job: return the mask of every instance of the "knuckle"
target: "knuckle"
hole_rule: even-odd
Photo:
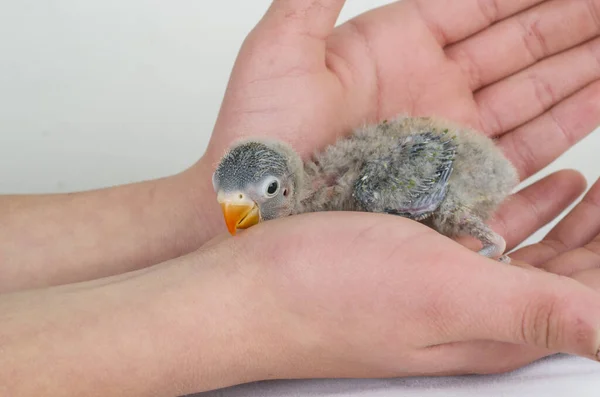
[[[516,163],[517,167],[520,171],[520,177],[533,175],[537,170],[539,162],[540,153],[536,148],[536,144],[532,138],[523,133],[512,133],[507,141],[510,147],[509,152],[513,153],[513,158]]]
[[[536,18],[530,20],[524,17],[522,18],[517,18],[516,21],[518,23],[522,33],[522,37],[525,49],[530,55],[532,59],[537,60],[544,58],[547,54],[552,53],[548,46],[546,36],[540,27],[540,20]]]
[[[490,25],[494,23],[499,20],[500,16],[500,8],[497,0],[478,0],[478,5],[481,13]]]
[[[526,305],[522,315],[521,324],[521,328],[522,338],[525,343],[549,349],[556,345],[560,338],[562,332],[558,324],[561,324],[560,315],[557,309],[557,303],[554,297],[546,296],[542,296]]]
[[[554,108],[548,111],[548,115],[551,121],[555,127],[555,134],[557,138],[561,138],[570,146],[574,145],[578,140],[578,136],[572,128],[559,116]]]
[[[489,96],[479,96],[478,99],[479,110],[481,115],[481,122],[483,126],[484,131],[491,136],[495,136],[507,130],[504,124],[503,119],[494,106],[490,103],[491,99]]]
[[[578,307],[567,298],[551,294],[547,294],[528,304],[523,312],[521,324],[522,338],[525,343],[557,351],[576,351],[584,352],[593,348],[595,331],[593,326],[585,317],[580,307]],[[556,277],[566,279],[563,275]]]
[[[534,72],[532,72],[528,75],[528,79],[533,87],[536,100],[539,104],[541,112],[547,110],[561,99],[559,95],[553,85],[551,81],[546,80],[545,78]]]

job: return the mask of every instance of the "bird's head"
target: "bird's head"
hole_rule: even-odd
[[[242,141],[233,145],[220,161],[212,178],[213,186],[217,195],[217,199],[222,208],[228,230],[234,236],[237,229],[245,229],[262,221],[288,216],[292,213],[295,207],[297,198],[297,191],[301,186],[303,173],[301,159],[291,148],[281,142],[256,140]]]

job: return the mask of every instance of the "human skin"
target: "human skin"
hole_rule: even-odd
[[[599,274],[600,184],[596,184],[578,207],[540,243],[512,254],[516,267],[490,261],[421,225],[402,218],[370,214],[310,214],[263,223],[232,238],[226,232],[209,182],[214,160],[231,141],[247,134],[274,136],[288,140],[305,155],[355,124],[400,112],[437,115],[474,126],[490,136],[500,137],[498,142],[526,179],[599,124],[596,52],[596,30],[588,7],[597,7],[597,2],[563,1],[405,1],[364,15],[328,34],[342,1],[312,2],[278,0],[248,38],[241,50],[207,154],[193,168],[170,178],[85,193],[30,197],[16,196],[0,198],[0,356],[0,395],[147,396],[179,395],[262,379],[321,377],[374,377],[504,372],[557,351],[595,358],[600,326]],[[555,216],[584,190],[584,182],[577,172],[563,170],[518,193],[504,204],[491,224],[512,247]],[[493,18],[483,18],[478,5],[502,18],[534,4],[540,5],[486,29]],[[412,55],[401,60],[387,55],[389,47],[406,49]],[[544,60],[534,61],[530,52],[538,41],[543,44]],[[531,35],[519,34],[522,22],[528,21]],[[48,288],[42,287],[92,279],[97,280]]]
[[[286,140],[305,156],[362,123],[405,113],[416,115],[434,115],[468,125],[496,139],[525,180],[592,131],[600,121],[600,93],[598,61],[600,43],[597,18],[600,1],[518,0],[407,0],[368,12],[334,29],[333,24],[344,2],[340,0],[277,0],[242,45],[207,152],[192,168],[172,177],[102,190],[64,195],[0,197],[0,291],[7,292],[94,279],[138,269],[192,252],[225,229],[210,181],[214,165],[227,146],[242,136],[270,136]],[[510,225],[522,238],[549,220],[583,189],[580,177],[573,177],[555,203],[542,202],[529,203],[528,196],[540,196],[539,190],[517,195],[497,216],[494,230],[506,236],[506,217],[522,218],[521,223]],[[530,211],[540,206],[555,206],[541,218]]]
[[[379,214],[351,213],[306,214],[272,221],[249,229],[234,238],[223,234],[190,255],[130,273],[98,280],[0,296],[0,394],[10,396],[178,396],[257,380],[338,377],[390,377],[504,372],[554,352],[566,352],[594,359],[600,344],[600,181],[574,210],[550,233],[567,251],[549,253],[547,241],[513,253],[517,266],[507,266],[483,257],[418,223]],[[570,233],[573,222],[577,224],[578,233]],[[520,261],[537,263],[537,269]],[[546,266],[562,276],[544,271]]]

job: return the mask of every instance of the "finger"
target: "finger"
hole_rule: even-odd
[[[439,375],[468,374],[482,374],[505,373],[519,368],[532,362],[557,352],[540,347],[482,340],[478,341],[459,342],[443,344],[425,348],[418,352],[415,364],[423,363],[424,371],[434,363],[438,365],[437,371]],[[600,293],[600,269],[594,269],[574,274],[572,278]],[[528,267],[532,271],[542,271],[539,269]]]
[[[600,270],[596,265],[596,267],[589,269],[584,270],[573,273],[570,277],[586,285],[591,288],[595,289],[596,291],[600,291]]]
[[[491,340],[526,345],[560,352],[580,355],[595,360],[600,346],[600,300],[597,292],[570,279],[545,272],[536,272],[512,266],[500,266],[496,263],[479,261],[480,266],[465,266],[469,276],[469,296],[477,296],[477,302],[466,305],[458,303],[455,295],[453,300],[442,295],[439,309],[442,313],[440,318],[452,318],[452,323],[445,324],[449,343],[476,340]],[[456,290],[448,292],[456,294]]]
[[[498,21],[541,2],[541,0],[434,0],[415,0],[415,4],[428,27],[442,46],[462,40]]]
[[[542,61],[527,69],[481,90],[475,94],[475,99],[478,105],[481,123],[486,135],[494,137],[502,134],[519,126],[543,113],[559,102],[572,95],[584,87],[600,78],[600,37],[578,47]]]
[[[570,276],[575,273],[592,270],[600,268],[600,238],[586,245],[564,253],[543,264],[541,267],[549,272],[566,276]]]
[[[520,267],[527,270],[539,272],[543,272],[546,271],[538,267],[534,266],[527,262],[525,262],[521,259],[515,259],[513,255],[511,255],[511,260],[512,258],[510,265]]]
[[[585,1],[577,0],[554,0],[548,1],[503,21],[476,35],[447,49],[448,58],[455,60],[468,78],[473,91],[523,69],[548,56],[565,50],[590,39],[598,35],[600,24],[600,1],[596,0]]]
[[[582,247],[600,234],[600,179],[590,189],[580,202],[538,243],[523,248],[513,254],[513,258],[518,258],[534,265],[545,267],[544,264],[563,253],[578,247]],[[560,273],[566,273],[565,269]]]
[[[489,225],[504,238],[507,244],[506,252],[512,249],[530,235],[554,219],[578,197],[582,194],[586,186],[586,181],[581,173],[571,170],[564,170],[549,175],[509,197],[496,213]]]
[[[264,17],[258,26],[259,30],[264,29],[273,34],[277,34],[279,39],[283,35],[292,40],[301,39],[307,39],[310,41],[316,41],[320,45],[324,46],[325,39],[329,36],[333,29],[340,12],[345,2],[344,0],[314,0],[310,1],[302,0],[274,0]]]
[[[521,180],[526,179],[547,165],[576,143],[594,130],[600,123],[600,81],[596,81],[577,93],[563,101],[537,118],[500,137],[498,142],[508,157],[518,170]]]
[[[562,246],[566,249],[582,246],[588,243],[600,233],[600,180],[597,180],[579,204],[559,223],[546,235],[545,240],[559,241]]]

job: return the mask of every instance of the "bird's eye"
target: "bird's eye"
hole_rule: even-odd
[[[273,181],[268,185],[267,190],[267,194],[272,196],[276,194],[279,188],[279,184],[277,181]]]
[[[265,197],[270,198],[274,197],[280,192],[281,184],[278,178],[273,176],[269,176],[269,177],[265,179],[262,183],[261,191]]]

